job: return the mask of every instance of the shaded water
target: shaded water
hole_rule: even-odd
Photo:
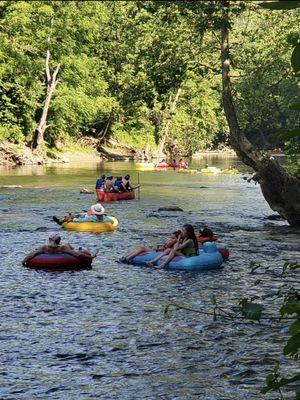
[[[56,273],[40,272],[24,269],[20,262],[27,252],[46,241],[48,231],[58,228],[52,221],[52,215],[62,216],[69,211],[87,210],[94,201],[94,195],[82,195],[78,193],[83,186],[93,188],[96,176],[104,170],[120,174],[131,170],[132,163],[108,163],[104,165],[41,167],[2,170],[1,184],[23,185],[23,189],[0,189],[1,211],[0,229],[2,258],[0,287],[2,310],[0,342],[0,399],[7,399],[187,399],[201,399],[210,400],[261,399],[259,392],[264,383],[264,376],[273,368],[270,363],[281,356],[281,347],[288,330],[284,324],[262,325],[258,327],[253,324],[213,322],[211,317],[177,310],[166,317],[162,311],[169,302],[175,302],[202,310],[208,310],[211,296],[215,295],[224,308],[229,308],[237,297],[273,292],[280,285],[280,280],[259,275],[263,282],[259,287],[252,286],[258,276],[249,274],[249,260],[259,261],[271,266],[278,272],[284,260],[300,260],[299,231],[293,230],[283,222],[272,222],[264,219],[271,211],[261,195],[259,187],[242,180],[240,176],[181,175],[173,171],[141,172],[139,177],[142,185],[140,200],[107,204],[107,211],[119,219],[120,225],[116,233],[99,235],[62,232],[64,242],[100,250],[92,271]],[[117,260],[129,249],[143,242],[152,245],[166,241],[170,232],[186,223],[192,223],[198,227],[208,224],[229,248],[231,253],[230,260],[221,271],[194,273],[159,271],[119,264]],[[183,213],[158,213],[157,207],[176,204],[184,209]],[[225,159],[213,164],[226,167],[233,161]],[[269,302],[270,311],[276,311],[276,303]],[[137,172],[132,172],[133,179],[137,179]]]

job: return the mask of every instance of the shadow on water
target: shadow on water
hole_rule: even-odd
[[[300,260],[299,230],[289,228],[285,222],[265,220],[271,211],[261,195],[259,187],[242,180],[240,176],[221,176],[183,175],[173,171],[161,172],[140,172],[141,200],[106,204],[107,212],[117,217],[120,224],[116,232],[109,234],[62,232],[64,242],[99,251],[92,270],[88,271],[58,273],[38,272],[23,268],[20,262],[27,252],[45,242],[49,231],[61,229],[51,221],[53,215],[61,216],[70,211],[88,210],[95,196],[78,194],[82,187],[93,188],[97,175],[104,170],[121,173],[130,172],[134,181],[138,178],[130,163],[110,163],[106,165],[88,165],[79,167],[49,168],[41,167],[36,174],[16,169],[2,176],[1,184],[21,184],[24,189],[0,189],[1,209],[0,229],[2,258],[1,263],[1,287],[2,321],[0,343],[0,359],[3,370],[0,374],[0,399],[24,399],[35,398],[84,400],[91,399],[158,399],[255,400],[261,399],[259,392],[267,372],[272,370],[271,361],[280,357],[282,343],[287,331],[282,325],[258,326],[254,324],[213,322],[211,317],[179,310],[164,315],[164,307],[172,301],[200,310],[207,310],[210,306],[210,298],[214,294],[226,309],[231,307],[238,297],[271,293],[281,284],[278,279],[262,277],[263,287],[253,287],[257,276],[249,274],[249,261],[256,261],[272,267],[274,271],[280,270],[284,261]],[[141,243],[152,246],[165,241],[169,234],[185,223],[193,223],[197,229],[206,225],[212,227],[219,239],[230,248],[230,259],[222,270],[193,273],[158,271],[117,263],[120,256]],[[158,207],[173,205],[183,208],[184,212],[158,212]],[[233,161],[225,159],[216,166],[225,166]],[[270,302],[270,309],[275,310],[277,304]]]

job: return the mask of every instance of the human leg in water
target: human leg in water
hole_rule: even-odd
[[[147,247],[145,246],[141,246],[139,247],[128,254],[126,256],[122,257],[122,261],[126,262],[130,262],[133,258],[143,252],[146,252],[151,250]]]
[[[155,269],[163,269],[167,267],[167,266],[172,260],[176,255],[181,256],[182,256],[182,254],[181,252],[174,249],[172,249],[169,254],[167,258],[160,266],[156,266],[151,263],[147,263],[147,267],[148,266]]]
[[[54,221],[60,225],[61,225],[66,222],[70,222],[74,219],[73,218],[81,216],[79,215],[81,214],[76,214],[68,213],[70,214],[62,219],[60,219],[55,216],[52,217],[53,221]]]

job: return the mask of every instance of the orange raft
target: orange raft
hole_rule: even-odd
[[[133,191],[118,193],[106,193],[102,190],[98,189],[96,190],[97,196],[97,198],[99,202],[107,202],[121,200],[125,200],[134,199],[135,197],[135,192]]]

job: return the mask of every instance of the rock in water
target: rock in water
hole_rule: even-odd
[[[80,190],[80,193],[83,194],[94,194],[94,191],[92,190],[88,190],[90,189],[82,188],[84,189]]]
[[[181,212],[185,211],[183,209],[177,206],[168,206],[164,207],[160,207],[157,211],[170,211],[174,212],[173,211]]]

